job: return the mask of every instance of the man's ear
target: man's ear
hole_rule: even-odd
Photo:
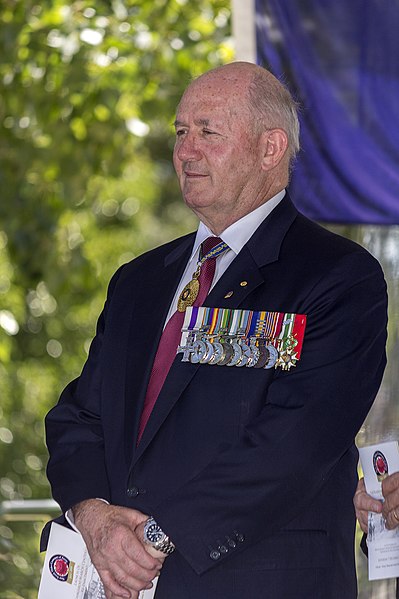
[[[288,138],[286,132],[282,129],[277,128],[275,129],[271,129],[262,133],[262,141],[261,145],[263,153],[262,160],[262,170],[269,171],[276,167],[287,154],[288,144]]]

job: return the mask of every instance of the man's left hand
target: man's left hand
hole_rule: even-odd
[[[156,549],[152,546],[144,542],[144,532],[145,522],[142,522],[136,527],[135,532],[138,538],[143,544],[143,546],[150,555],[162,561],[163,562],[168,555]]]

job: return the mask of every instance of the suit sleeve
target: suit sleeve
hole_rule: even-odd
[[[209,549],[217,540],[238,530],[245,538],[243,548],[281,529],[305,510],[317,496],[344,454],[353,448],[354,439],[370,408],[378,390],[385,365],[386,319],[386,287],[379,264],[367,253],[359,251],[344,256],[335,267],[318,281],[303,300],[303,311],[308,317],[301,360],[296,367],[287,372],[277,371],[272,383],[265,392],[264,406],[261,412],[247,427],[239,441],[219,455],[196,476],[155,508],[153,515],[176,544],[177,548],[199,575],[213,566],[209,559]]]
[[[46,440],[50,456],[47,468],[47,475],[51,485],[53,497],[65,512],[75,504],[85,499],[97,497],[110,501],[110,492],[104,458],[104,444],[101,420],[100,394],[102,365],[101,353],[102,341],[106,325],[106,313],[123,266],[115,274],[110,283],[106,303],[98,321],[96,333],[90,348],[89,357],[79,378],[72,381],[64,390],[57,405],[46,416]]]

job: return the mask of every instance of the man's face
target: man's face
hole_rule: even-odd
[[[246,92],[248,81],[232,80],[215,76],[205,76],[191,84],[181,100],[176,117],[176,138],[173,161],[185,202],[208,226],[223,213],[226,217],[227,225],[248,213],[262,203],[260,189],[264,176],[261,167],[261,153],[250,120]]]

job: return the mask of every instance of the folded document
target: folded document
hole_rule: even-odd
[[[86,546],[80,534],[54,522],[51,526],[50,535],[39,588],[38,599],[106,599],[104,589],[100,578],[90,559]],[[155,579],[153,588],[140,592],[139,599],[150,599],[154,598],[156,583]]]
[[[389,531],[385,526],[383,515],[369,512],[368,521],[368,533],[367,537],[368,553],[369,580],[374,580],[399,577],[399,527]],[[385,477],[399,470],[399,447],[397,441],[390,441],[364,447],[359,449],[360,457],[367,493],[377,499],[383,502],[382,487],[382,482]]]

